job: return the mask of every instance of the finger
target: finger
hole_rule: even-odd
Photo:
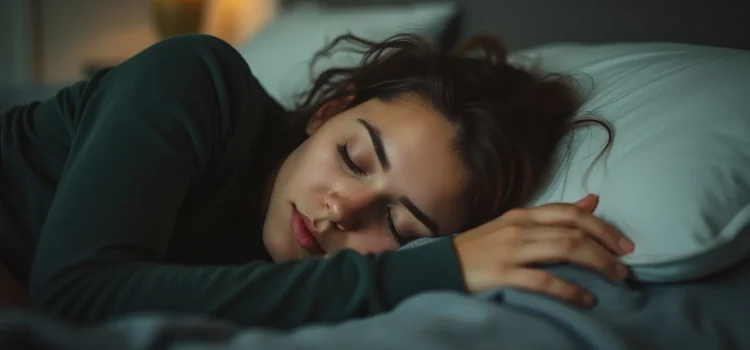
[[[554,241],[561,242],[561,245],[566,245],[573,247],[580,242],[581,244],[586,243],[598,245],[600,251],[616,260],[620,253],[610,251],[610,248],[603,245],[597,240],[586,232],[575,227],[559,226],[527,226],[526,231],[516,242],[520,244],[527,244],[536,243],[544,241]]]
[[[500,285],[522,289],[548,295],[559,298],[567,302],[584,307],[591,307],[594,303],[594,297],[581,288],[558,277],[547,271],[530,268],[515,268],[509,270],[501,276]]]
[[[574,227],[570,227],[554,225],[528,225],[524,227],[524,231],[522,235],[519,235],[518,243],[525,244],[542,241],[569,238],[572,239],[582,239],[589,236],[587,233]]]
[[[529,210],[528,214],[531,221],[539,225],[561,225],[575,227],[585,232],[590,235],[606,247],[619,254],[627,254],[633,251],[633,243],[620,232],[605,222],[586,210],[575,205],[567,204],[550,204]]]
[[[525,243],[516,249],[512,261],[518,264],[540,264],[573,263],[587,267],[615,280],[624,280],[627,276],[629,270],[615,257],[595,241],[585,236],[575,235],[561,235],[561,237]],[[559,228],[560,232],[567,229]]]
[[[590,212],[593,212],[598,204],[598,196],[597,196],[593,194],[589,194],[574,204],[577,206]]]

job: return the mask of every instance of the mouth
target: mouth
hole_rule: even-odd
[[[298,210],[295,205],[292,205],[291,228],[292,236],[299,246],[312,255],[317,256],[325,254],[325,252],[318,242],[316,236],[318,233],[312,224],[312,220],[311,220],[300,212]]]

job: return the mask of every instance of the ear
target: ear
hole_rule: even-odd
[[[351,94],[339,99],[333,99],[327,102],[318,109],[309,119],[306,128],[306,132],[308,136],[310,136],[319,130],[320,127],[332,117],[347,108],[355,98],[353,94]]]

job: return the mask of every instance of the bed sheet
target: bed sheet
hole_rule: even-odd
[[[134,350],[157,349],[189,349],[193,350],[256,349],[288,350],[295,349],[460,349],[464,350],[497,349],[608,349],[696,349],[709,350],[750,348],[750,334],[746,331],[750,320],[750,259],[708,280],[680,285],[629,286],[611,282],[593,272],[572,266],[556,266],[548,268],[553,272],[588,289],[598,297],[597,306],[590,310],[582,310],[543,296],[517,290],[502,288],[473,297],[444,292],[424,293],[406,300],[391,312],[370,318],[349,321],[334,325],[313,325],[286,332],[263,329],[241,329],[230,324],[198,318],[175,315],[135,315],[92,328],[76,329],[31,314],[7,311],[0,313],[0,349],[13,349],[18,344],[25,344],[24,349],[54,350],[71,349],[111,349]]]

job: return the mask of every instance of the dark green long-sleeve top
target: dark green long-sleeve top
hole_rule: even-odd
[[[424,290],[462,290],[460,270],[449,240],[416,249],[366,256],[347,250],[328,258],[273,264],[262,243],[263,199],[271,171],[280,159],[275,153],[279,126],[287,113],[259,86],[242,57],[230,45],[210,36],[190,35],[162,41],[121,64],[61,91],[55,98],[7,110],[0,121],[0,260],[29,290],[31,307],[77,322],[94,322],[133,312],[155,311],[194,314],[231,320],[239,324],[286,328],[313,322],[333,322],[387,311],[405,298]]]

